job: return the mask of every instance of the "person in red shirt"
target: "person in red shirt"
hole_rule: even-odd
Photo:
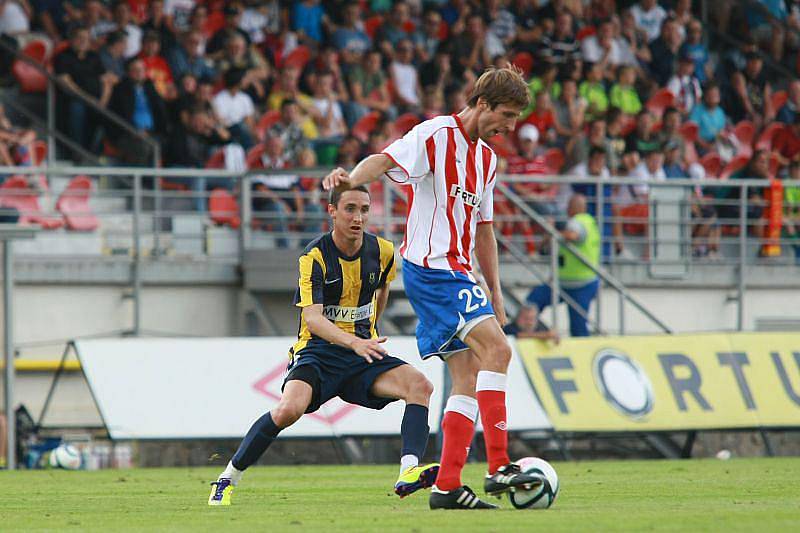
[[[177,96],[177,92],[170,67],[166,61],[160,54],[160,36],[154,32],[149,32],[144,35],[142,42],[142,50],[139,56],[144,63],[148,78],[152,81],[159,95],[166,100],[174,100]]]
[[[778,155],[781,166],[785,166],[792,162],[800,161],[800,114],[796,115],[793,123],[776,136],[774,143],[774,148]]]
[[[525,124],[530,124],[536,127],[540,135],[540,138],[544,140],[544,144],[550,144],[554,142],[556,137],[555,126],[555,118],[551,100],[547,91],[540,91],[536,97],[536,106],[534,111],[525,119]]]

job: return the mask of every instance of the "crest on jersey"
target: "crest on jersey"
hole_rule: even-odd
[[[369,284],[374,284],[376,280],[376,273],[374,272],[370,272],[369,275]]]

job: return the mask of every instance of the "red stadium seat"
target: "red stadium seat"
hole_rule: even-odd
[[[700,163],[706,171],[706,176],[709,178],[715,178],[719,177],[722,167],[722,160],[718,153],[711,152],[706,154],[700,159]]]
[[[36,67],[21,59],[15,59],[12,65],[12,73],[19,84],[20,88],[23,93],[41,93],[46,91],[47,87],[47,79],[45,75],[39,71]],[[32,40],[22,49],[21,53],[32,59],[41,66],[44,67],[47,61],[47,44],[41,40]]]
[[[92,188],[92,182],[87,176],[81,175],[72,179],[65,190],[61,194],[56,203],[56,208],[64,217],[68,229],[79,231],[95,231],[99,226],[99,221],[90,208],[89,203],[89,199]]]
[[[632,133],[636,128],[636,117],[628,115],[624,115],[622,119],[622,125],[620,133],[622,136],[626,136]]]
[[[206,162],[205,167],[207,169],[221,169],[225,168],[225,153],[224,149],[220,148],[213,153]]]
[[[211,191],[209,201],[209,212],[211,220],[216,224],[221,225],[227,225],[234,229],[238,229],[241,224],[241,220],[239,216],[239,208],[238,203],[233,195],[226,189],[218,188]]]
[[[788,95],[787,91],[780,90],[773,93],[771,97],[771,102],[773,110],[777,113],[784,105],[788,99]]]
[[[597,30],[595,26],[585,26],[579,30],[576,35],[576,40],[581,41],[586,38],[590,36],[595,35]]]
[[[683,122],[678,131],[681,136],[685,141],[695,143],[699,137],[699,127],[696,123],[691,121]]]
[[[263,164],[261,159],[266,147],[264,144],[257,144],[248,151],[246,155],[246,165],[248,169],[254,169],[263,168]]]
[[[733,158],[722,170],[719,176],[721,180],[727,179],[734,174],[745,167],[749,163],[750,155],[740,154]]]
[[[311,58],[311,50],[306,46],[300,45],[295,48],[287,55],[283,58],[283,68],[291,67],[295,67],[302,70]]]
[[[381,114],[377,112],[370,112],[357,121],[353,126],[351,131],[352,135],[359,139],[361,141],[366,143],[368,140],[369,134],[376,128],[378,123],[381,118]]]
[[[44,41],[36,39],[31,41],[22,49],[21,53],[36,61],[38,64],[45,65],[47,58],[47,45]]]
[[[654,114],[660,119],[666,109],[675,105],[675,96],[667,89],[660,89],[650,97],[646,104],[647,109]]]
[[[748,155],[748,156],[752,154],[752,147],[756,132],[755,124],[748,120],[743,120],[736,124],[733,131],[733,134],[740,143],[740,153]]]
[[[281,119],[281,114],[279,110],[268,110],[259,119],[255,128],[257,137],[262,140],[271,126],[277,123]]]
[[[376,33],[378,29],[383,23],[383,17],[380,15],[375,15],[364,20],[364,30],[366,34],[371,38],[369,39],[374,39]]]
[[[769,175],[772,179],[776,178],[781,166],[779,155],[773,152],[770,157],[769,164]]]
[[[397,135],[401,136],[404,135],[409,131],[415,126],[421,122],[419,116],[413,113],[406,113],[397,118],[394,124],[394,129]]]
[[[512,60],[512,64],[513,64],[522,70],[524,76],[527,79],[531,72],[533,68],[534,64],[534,59],[532,55],[527,52],[518,52]]]
[[[37,193],[29,187],[25,177],[21,176],[12,176],[5,181],[0,187],[0,205],[6,207],[12,207],[17,209],[20,215],[19,222],[20,225],[38,225],[47,230],[61,228],[64,224],[64,220],[59,217],[54,217],[46,215],[42,212],[39,205]]]
[[[755,145],[755,149],[760,150],[766,150],[771,151],[775,137],[781,134],[785,128],[785,124],[778,122],[773,122],[766,127],[758,137]]]
[[[33,144],[33,148],[32,161],[34,166],[39,166],[46,162],[47,156],[48,146],[46,141],[42,140],[36,140]]]

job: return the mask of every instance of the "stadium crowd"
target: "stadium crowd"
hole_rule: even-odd
[[[423,119],[460,110],[475,78],[488,66],[514,63],[529,80],[531,100],[513,137],[492,139],[506,173],[528,175],[628,176],[643,180],[696,177],[768,179],[800,176],[800,56],[800,0],[715,1],[710,25],[699,21],[700,2],[643,0],[461,0],[259,1],[131,0],[108,3],[98,0],[0,0],[0,32],[4,41],[26,52],[45,47],[41,60],[76,93],[87,95],[159,143],[164,166],[287,169],[287,173],[255,179],[257,209],[269,212],[281,229],[291,222],[313,231],[309,216],[320,206],[297,192],[315,185],[290,171],[294,167],[353,165],[364,155],[380,150]],[[89,153],[102,154],[124,165],[152,165],[153,152],[139,136],[106,120],[72,93],[58,92],[58,127]],[[608,188],[604,209],[609,255],[628,259],[627,236],[643,233],[650,187],[643,185]],[[695,255],[715,258],[725,220],[738,218],[737,189],[695,190],[691,207]],[[513,185],[535,210],[555,220],[563,217],[572,188],[556,183]],[[7,164],[33,161],[32,131],[16,129],[0,114],[0,159]],[[800,211],[798,187],[784,187],[784,233],[794,239]],[[747,215],[754,236],[764,235],[765,192],[751,188],[752,202]],[[504,234],[524,233],[532,253],[536,247],[531,224],[508,221],[499,225]],[[171,187],[205,191],[225,183],[173,181]],[[596,215],[596,186],[573,186],[589,198],[588,211]],[[514,206],[500,198],[495,209],[502,215],[515,214]],[[14,69],[18,83],[25,85],[25,77]],[[721,38],[736,34],[735,46]],[[765,67],[765,54],[777,68]]]

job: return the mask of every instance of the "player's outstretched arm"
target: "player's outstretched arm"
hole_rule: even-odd
[[[486,284],[490,292],[491,301],[499,324],[503,326],[507,323],[507,319],[504,307],[504,299],[502,293],[499,276],[498,256],[497,245],[492,222],[478,224],[475,239],[475,255],[477,259]]]
[[[363,339],[342,330],[322,315],[323,306],[319,303],[302,308],[303,318],[311,333],[332,343],[352,350],[370,363],[375,359],[381,359],[388,353],[381,345],[388,337],[381,337],[370,339]]]
[[[382,175],[396,166],[392,159],[384,154],[373,154],[364,159],[349,173],[345,170],[339,167],[330,172],[323,180],[323,189],[328,190],[339,187],[346,189],[354,188],[360,185],[366,185],[380,178]]]

